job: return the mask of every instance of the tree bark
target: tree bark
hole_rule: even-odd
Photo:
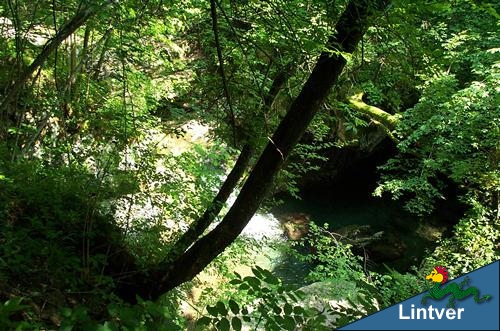
[[[232,105],[231,96],[229,90],[224,68],[224,62],[222,53],[222,49],[219,38],[218,29],[217,17],[216,6],[215,0],[210,0],[211,13],[212,23],[212,30],[213,30],[216,47],[217,55],[219,63],[219,68],[218,70],[220,74],[222,82],[224,94],[226,98],[227,103],[229,112],[228,113],[228,117],[231,123],[233,136],[233,143],[235,148],[237,145],[237,140],[236,129],[237,131],[235,113]]]
[[[211,204],[200,218],[195,221],[189,228],[176,242],[169,252],[166,261],[172,261],[180,256],[198,239],[214,220],[217,216],[225,203],[248,167],[253,148],[248,142],[243,148],[233,168],[227,177],[216,196],[213,200]]]
[[[161,266],[158,272],[162,274],[161,279],[153,285],[150,294],[150,298],[155,299],[164,293],[193,278],[235,240],[255,213],[271,187],[275,176],[327,96],[331,88],[336,83],[347,61],[342,54],[352,53],[364,34],[369,24],[369,18],[376,8],[382,8],[386,6],[386,0],[351,0],[337,23],[335,33],[329,38],[326,51],[321,54],[310,76],[285,116],[254,167],[233,205],[219,225],[209,233],[200,239],[189,249],[177,259]]]
[[[254,153],[254,147],[247,137],[245,137],[246,142],[242,149],[238,158],[233,168],[221,187],[218,193],[202,216],[191,224],[189,229],[177,240],[167,256],[161,264],[152,270],[145,271],[138,268],[134,261],[130,261],[128,252],[122,251],[120,246],[116,247],[114,246],[109,250],[119,254],[113,254],[113,266],[110,270],[116,270],[120,260],[124,261],[121,271],[115,279],[116,283],[116,293],[124,300],[131,303],[136,303],[136,295],[146,298],[157,297],[162,293],[152,294],[153,288],[161,279],[164,275],[168,267],[169,262],[177,261],[185,252],[203,233],[213,222],[248,167],[250,160]],[[285,69],[277,74],[264,100],[264,109],[269,110],[277,95],[288,79],[290,71]],[[123,257],[119,253],[121,250]]]
[[[355,110],[364,114],[368,116],[374,124],[381,128],[385,133],[393,142],[397,144],[400,142],[394,135],[392,131],[395,129],[401,118],[400,114],[393,115],[377,107],[367,104],[362,100],[363,92],[361,92],[354,95],[349,98],[349,103],[351,107]]]
[[[211,204],[200,218],[193,222],[188,229],[176,242],[167,255],[165,261],[173,261],[186,251],[203,233],[213,222],[240,180],[249,165],[250,160],[254,153],[254,147],[247,137],[245,137],[246,142],[243,147],[237,160],[232,170],[228,175],[216,196],[213,200]],[[264,98],[264,107],[265,111],[269,111],[277,95],[284,85],[290,76],[292,68],[289,64],[284,70],[280,70],[274,79],[268,92]]]

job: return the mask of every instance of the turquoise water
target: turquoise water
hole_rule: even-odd
[[[347,194],[343,196],[336,195],[325,192],[303,194],[301,201],[291,197],[282,197],[283,204],[273,208],[273,213],[277,218],[281,215],[301,212],[310,215],[311,219],[317,224],[322,224],[327,223],[331,229],[340,228],[347,225],[369,225],[376,231],[384,230],[391,227],[396,223],[405,223],[410,229],[415,221],[419,221],[416,217],[407,213],[394,202],[381,199],[360,194],[360,195]]]
[[[428,237],[428,232],[421,229],[429,229],[429,223],[435,224],[434,228],[445,229],[448,220],[441,220],[437,217],[427,218],[420,218],[405,211],[399,203],[391,200],[373,197],[367,192],[347,192],[343,194],[336,194],[323,190],[303,194],[300,200],[287,196],[279,197],[284,203],[273,208],[271,213],[278,219],[284,215],[299,213],[305,213],[318,225],[328,224],[330,230],[335,230],[348,225],[370,225],[372,232],[385,231],[382,240],[384,246],[379,246],[376,254],[370,251],[370,246],[366,247],[370,258],[371,269],[375,271],[386,270],[384,264],[401,272],[407,272],[412,265],[419,265],[426,252],[434,248],[436,239]],[[310,267],[306,264],[298,261],[294,258],[285,254],[277,264],[275,272],[289,283],[300,284]],[[385,251],[383,247],[389,247]]]

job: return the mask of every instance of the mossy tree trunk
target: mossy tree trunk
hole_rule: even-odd
[[[364,93],[361,92],[354,95],[349,98],[349,103],[354,109],[367,115],[371,118],[378,121],[385,126],[390,130],[394,129],[398,123],[401,118],[397,115],[393,115],[377,107],[366,104],[362,99]]]
[[[390,139],[396,143],[399,143],[398,139],[394,136],[392,132],[395,128],[399,122],[401,117],[398,113],[394,115],[387,112],[380,108],[367,104],[362,100],[363,96],[362,91],[350,97],[348,101],[350,105],[353,109],[362,113],[366,115],[376,124],[381,128]]]

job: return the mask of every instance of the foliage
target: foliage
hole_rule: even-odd
[[[309,172],[321,169],[321,165],[327,161],[327,157],[323,156],[322,152],[333,146],[333,143],[327,141],[323,141],[323,136],[310,143],[301,143],[296,146],[290,158],[291,160],[281,172],[276,180],[276,191],[285,191],[295,198],[300,198],[297,193],[299,192],[298,180],[303,176]]]
[[[378,274],[376,273],[372,275],[373,280],[373,284],[378,289],[378,293],[381,299],[382,309],[401,302],[426,290],[426,282],[414,266],[412,272],[404,273],[400,273],[386,266],[388,272]]]
[[[133,306],[122,303],[112,303],[107,306],[107,315],[103,321],[99,321],[92,315],[87,307],[80,305],[73,307],[62,307],[54,318],[60,320],[57,330],[77,330],[92,331],[97,330],[101,331],[120,330],[182,330],[185,322],[179,317],[175,303],[163,301],[164,302],[156,303],[149,301],[141,301],[136,305]],[[21,304],[24,298],[17,297],[7,300],[0,308],[0,325],[3,329],[14,330],[41,329],[51,327],[45,323],[36,321],[35,317],[36,313],[31,306]],[[30,320],[20,320],[14,315],[21,314],[30,315]]]
[[[436,16],[435,21],[426,23],[423,31],[419,32],[426,41],[436,43],[441,46],[435,49],[432,65],[421,70],[420,76],[422,80],[420,100],[415,106],[405,111],[397,132],[401,142],[398,147],[400,152],[399,156],[389,162],[382,168],[385,172],[382,183],[376,191],[377,196],[385,191],[390,192],[395,198],[404,197],[407,202],[407,208],[416,213],[422,214],[431,211],[436,200],[444,198],[443,191],[447,180],[451,180],[466,191],[474,192],[475,196],[488,204],[498,187],[498,139],[500,132],[497,124],[500,116],[498,89],[499,77],[498,60],[498,35],[493,31],[498,24],[496,8],[487,3],[479,5],[460,1],[460,6],[428,8]],[[438,21],[444,17],[451,18],[452,24],[446,27]],[[413,10],[424,10],[421,6]]]
[[[0,304],[0,328],[7,330],[22,330],[31,327],[36,327],[36,325],[30,325],[30,323],[26,321],[17,321],[15,315],[20,313],[25,312],[28,307],[29,306],[21,304],[22,298],[17,297],[6,301]]]
[[[345,319],[346,323],[365,316],[376,311],[390,306],[407,299],[425,290],[425,281],[419,274],[418,270],[414,267],[411,273],[403,274],[388,267],[385,273],[367,270],[363,257],[353,254],[351,245],[344,243],[328,230],[327,223],[322,227],[310,222],[310,230],[308,237],[296,244],[295,248],[313,250],[314,254],[304,254],[296,251],[297,257],[313,266],[307,278],[313,282],[321,282],[324,296],[327,292],[327,288],[333,288],[333,295],[337,300],[346,299],[351,305],[349,318]],[[372,299],[382,306],[377,309]]]
[[[313,266],[313,270],[308,274],[308,279],[314,282],[329,279],[341,282],[344,281],[355,282],[366,278],[362,266],[362,258],[354,254],[351,249],[352,245],[343,242],[336,238],[334,234],[328,231],[328,223],[321,227],[312,222],[309,225],[309,232],[307,237],[295,244],[295,246],[301,247],[313,252],[313,254],[298,254],[297,257]],[[346,292],[346,296],[349,296],[349,292]]]
[[[159,302],[144,301],[140,300],[138,304],[133,306],[121,304],[112,304],[108,305],[109,320],[101,324],[95,329],[110,330],[182,330],[185,322],[179,315],[176,300],[170,296],[170,298],[164,298]]]
[[[320,51],[328,32],[328,21],[336,18],[328,16],[322,4],[313,2],[306,4],[300,1],[272,1],[249,1],[233,3],[220,2],[217,7],[221,50],[224,56],[224,64],[230,100],[220,100],[221,82],[220,73],[217,69],[219,64],[217,60],[211,21],[206,18],[199,23],[194,29],[196,40],[205,57],[197,62],[197,82],[205,87],[199,99],[210,111],[204,114],[204,121],[215,118],[214,125],[219,136],[227,137],[228,141],[235,135],[243,141],[248,140],[259,146],[267,142],[266,137],[271,136],[286,106],[275,107],[281,104],[288,104],[291,96],[297,93],[304,76],[302,70],[307,70],[313,56]],[[272,100],[266,101],[274,80],[283,74],[290,76],[287,83]],[[229,119],[233,114],[236,119],[236,128]],[[304,67],[299,72],[295,71],[301,62]],[[297,72],[297,77],[289,74]]]
[[[92,249],[101,244],[100,240],[112,240],[112,237],[101,237],[91,231],[86,230],[89,223],[94,223],[94,228],[99,228],[102,234],[106,234],[105,225],[109,216],[96,213],[94,197],[87,195],[99,186],[99,180],[80,168],[45,168],[42,162],[34,163],[20,162],[1,169],[7,179],[1,182],[1,211],[3,218],[0,228],[1,253],[2,257],[0,270],[10,277],[21,277],[22,283],[29,284],[36,281],[46,285],[51,284],[70,289],[84,288],[83,280],[79,277],[67,277],[68,274],[86,274],[85,268],[97,270],[102,266],[105,257],[102,252],[95,252],[91,259],[87,260],[90,256],[83,255],[85,262],[81,260],[82,240],[86,237],[93,242]],[[107,192],[104,190],[99,192],[106,196]]]
[[[492,197],[499,184],[497,145],[500,129],[496,125],[500,119],[500,110],[497,105],[498,93],[495,88],[499,82],[494,70],[481,82],[473,82],[467,87],[457,91],[458,81],[452,76],[444,74],[429,80],[418,105],[405,113],[400,128],[401,135],[407,132],[412,132],[399,146],[402,155],[382,168],[392,172],[406,169],[405,179],[385,177],[385,182],[375,191],[379,195],[384,191],[390,191],[395,197],[400,197],[406,192],[412,193],[406,207],[417,214],[431,211],[435,200],[443,197],[441,192],[444,185],[441,175],[444,175],[460,186],[470,191],[487,203]]]
[[[121,221],[125,224],[128,236],[127,240],[138,260],[145,265],[150,265],[161,260],[169,250],[170,246],[179,234],[179,230],[185,228],[207,208],[216,193],[215,189],[219,187],[232,156],[232,150],[222,143],[209,145],[201,144],[193,144],[177,155],[172,154],[167,146],[152,148],[152,145],[157,145],[159,140],[164,139],[162,134],[148,144],[136,148],[128,161],[137,165],[131,169],[138,175],[140,182],[140,190],[117,201],[123,204],[121,210],[129,209],[125,215],[121,215]],[[142,207],[141,211],[135,210]]]
[[[303,329],[328,330],[329,326],[325,325],[326,319],[324,314],[313,307],[303,307],[304,293],[299,290],[293,290],[282,285],[281,281],[270,272],[259,267],[255,267],[251,269],[254,276],[241,277],[238,273],[230,282],[238,292],[240,300],[236,301],[232,299],[217,302],[214,306],[206,306],[207,314],[198,320],[197,325],[202,330],[209,325],[218,330],[241,330],[244,325],[257,330],[290,330]]]
[[[439,264],[447,266],[457,276],[497,260],[499,252],[498,197],[500,182],[498,145],[500,113],[498,87],[499,83],[498,20],[498,5],[488,1],[477,3],[456,0],[453,5],[443,4],[423,7],[417,4],[407,9],[427,12],[429,19],[422,22],[422,29],[419,33],[423,47],[431,44],[434,50],[422,56],[423,63],[427,63],[427,68],[422,68],[419,73],[421,94],[417,103],[404,113],[396,133],[401,141],[398,146],[399,154],[384,165],[381,183],[374,194],[381,196],[386,191],[396,199],[402,199],[410,211],[419,214],[429,214],[435,207],[438,200],[454,198],[448,195],[459,193],[459,198],[470,208],[461,220],[455,225],[453,237],[441,239],[438,247],[426,260],[425,265],[432,266]]]
[[[450,273],[450,278],[457,277],[493,262],[499,260],[500,256],[499,243],[500,245],[500,221],[497,215],[492,215],[490,211],[479,203],[471,201],[473,207],[467,214],[455,227],[453,238],[445,238],[441,240],[438,247],[425,261],[425,265],[431,268],[437,265],[442,265],[447,267]]]
[[[120,185],[120,176],[107,180],[97,177],[81,166],[47,166],[48,161],[28,162],[23,160],[13,163],[2,160],[0,170],[2,174],[0,194],[0,212],[2,219],[0,226],[0,295],[15,295],[19,293],[30,293],[24,301],[30,305],[21,305],[14,299],[7,302],[0,315],[0,324],[6,329],[25,329],[52,324],[45,321],[39,310],[30,309],[41,305],[46,297],[55,307],[47,308],[48,314],[56,315],[62,329],[77,329],[93,330],[101,328],[114,330],[135,328],[145,330],[158,329],[173,330],[172,325],[184,325],[178,310],[178,304],[166,301],[162,303],[142,302],[138,306],[129,307],[120,301],[108,305],[114,284],[114,280],[102,271],[114,265],[109,249],[115,245],[121,248],[126,241],[133,248],[134,233],[140,227],[136,224],[131,226],[124,240],[114,219],[115,208],[107,206],[118,196],[130,192],[129,185]],[[142,245],[160,246],[157,237],[153,236],[151,230],[155,228],[149,223],[143,233],[151,236],[140,238]],[[148,257],[146,247],[135,254],[145,253],[141,258]],[[110,318],[107,322],[101,325],[100,318]],[[161,252],[156,251],[149,256],[157,257]],[[22,311],[22,316],[30,316],[29,320],[18,316]],[[13,284],[11,289],[3,284]],[[174,297],[171,302],[176,302]]]
[[[252,268],[252,276],[241,277],[237,272],[229,283],[233,286],[232,291],[223,295],[224,299],[207,306],[205,315],[197,321],[198,329],[202,330],[208,327],[218,330],[240,330],[244,327],[267,330],[328,330],[334,326],[339,327],[382,309],[402,301],[425,290],[425,280],[416,272],[403,274],[388,268],[388,273],[380,274],[371,271],[370,280],[359,272],[353,272],[353,268],[361,271],[359,259],[351,254],[349,258],[350,266],[337,254],[324,246],[317,254],[323,257],[318,259],[324,262],[340,260],[338,264],[331,263],[315,269],[310,275],[319,285],[317,294],[313,288],[306,290],[309,286],[298,289],[283,285],[281,280],[268,271],[257,266]],[[337,251],[341,249],[336,242]],[[344,248],[345,256],[348,249]]]
[[[60,29],[75,16],[82,4],[78,1],[33,2],[18,0],[0,5],[0,287],[0,329],[53,327],[32,309],[43,297],[55,298],[63,329],[175,329],[184,327],[174,299],[161,303],[142,301],[134,307],[115,301],[112,295],[119,270],[106,274],[112,244],[128,251],[143,270],[160,261],[184,229],[203,212],[211,202],[240,146],[249,142],[257,151],[267,141],[301,87],[346,1],[216,1],[220,45],[216,45],[207,1],[113,1],[90,17],[39,64],[35,73],[20,87],[11,103],[2,100]],[[498,259],[500,232],[498,218],[500,112],[499,108],[498,3],[455,0],[449,3],[393,1],[392,7],[368,31],[359,50],[350,58],[345,72],[275,183],[275,191],[286,190],[297,195],[302,176],[322,169],[336,148],[362,148],[375,124],[373,120],[351,109],[346,100],[354,91],[363,90],[366,102],[392,113],[403,113],[395,134],[400,140],[398,155],[382,167],[383,174],[376,194],[389,193],[405,202],[409,210],[422,215],[428,212],[455,187],[470,209],[455,228],[455,238],[445,238],[426,263],[446,264],[452,273],[462,273]],[[237,289],[230,300],[216,298],[202,322],[220,329],[238,328],[244,321],[271,328],[290,328],[292,323],[316,329],[322,327],[322,317],[313,309],[300,308],[301,292],[286,289],[270,272],[254,267],[254,276],[232,280]],[[370,312],[373,305],[357,298],[359,288],[374,296],[372,285],[378,286],[384,307],[413,294],[420,286],[412,274],[373,275],[371,284],[350,246],[337,241],[327,230],[311,224],[311,240],[301,243],[299,256],[315,267],[308,280],[333,282]],[[241,241],[213,265],[221,276],[230,274],[232,264],[251,249],[248,241]],[[193,120],[209,125],[212,140],[191,142],[185,126]],[[223,97],[217,46],[221,48],[230,98]],[[360,314],[347,307],[342,324]],[[101,6],[105,1],[85,1],[86,6]]]

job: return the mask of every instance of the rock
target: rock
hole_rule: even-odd
[[[309,228],[310,216],[304,213],[295,213],[289,214],[283,216],[279,218],[280,222],[281,223],[285,234],[287,238],[294,241],[299,240],[309,233]]]
[[[348,299],[356,304],[358,295],[362,296],[373,305],[372,310],[376,311],[380,310],[380,303],[374,298],[370,298],[360,292],[358,287],[355,282],[341,281],[321,281],[300,288],[300,291],[304,293],[303,305],[307,308],[313,308],[319,311],[326,318],[324,325],[330,328],[334,329],[340,326],[337,322],[341,316],[339,312],[354,308],[359,313],[359,317],[369,314],[363,306],[359,304],[354,307],[349,303]]]

